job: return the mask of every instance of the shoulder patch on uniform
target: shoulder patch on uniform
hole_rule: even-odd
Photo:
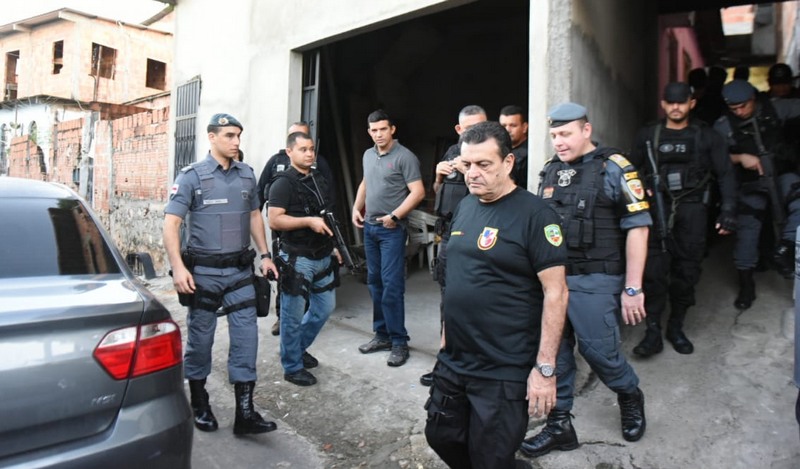
[[[646,210],[649,208],[649,204],[646,200],[641,202],[629,204],[626,205],[627,210],[631,213]]]
[[[560,226],[557,224],[551,224],[544,227],[545,236],[548,242],[552,245],[557,247],[561,245],[563,241],[563,237],[562,235]]]
[[[643,200],[645,196],[645,192],[642,184],[640,179],[632,179],[627,181],[627,185],[631,193],[639,200]]]
[[[170,196],[174,196],[178,192],[179,188],[179,184],[173,184],[173,185],[170,190]]]
[[[632,166],[630,162],[623,156],[619,154],[612,154],[607,158],[617,164],[619,167],[623,169],[629,166]]]

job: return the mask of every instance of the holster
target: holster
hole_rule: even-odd
[[[183,306],[188,307],[192,307],[194,304],[194,299],[195,295],[194,294],[178,293],[178,297],[179,303]]]
[[[176,292],[178,296],[178,300],[181,305],[186,307],[190,307],[194,306],[194,294],[178,293]],[[168,274],[172,277],[173,275],[173,271],[169,270]],[[191,266],[190,268],[187,264],[187,268],[191,271]],[[186,262],[185,258],[183,262]]]
[[[267,278],[262,276],[254,275],[253,279],[256,296],[256,313],[258,317],[267,317],[269,313],[271,294],[271,287]]]

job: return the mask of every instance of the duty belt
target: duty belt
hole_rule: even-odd
[[[198,254],[187,250],[182,253],[184,263],[191,272],[194,266],[199,266],[217,268],[243,267],[251,264],[255,258],[255,251],[251,249],[245,249],[238,252],[214,255],[202,254]]]
[[[320,247],[315,248],[294,246],[284,241],[280,241],[280,249],[288,254],[301,257],[317,260],[322,259],[328,256],[332,253],[332,247],[327,243]]]
[[[580,275],[596,273],[604,273],[610,275],[616,275],[623,274],[625,271],[624,263],[620,261],[586,261],[584,262],[570,263],[566,265],[567,275]]]

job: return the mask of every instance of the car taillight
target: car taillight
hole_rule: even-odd
[[[180,363],[182,359],[182,347],[179,327],[172,320],[143,325],[138,327],[129,327],[109,332],[100,342],[93,353],[94,357],[107,372],[114,378],[118,380],[140,376],[171,367]]]

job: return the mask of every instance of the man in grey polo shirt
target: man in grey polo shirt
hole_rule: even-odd
[[[396,128],[388,114],[382,110],[376,110],[368,116],[368,131],[375,145],[365,151],[363,158],[363,178],[358,188],[352,213],[352,221],[358,227],[364,229],[364,243],[368,270],[367,281],[373,304],[373,328],[375,335],[371,341],[358,347],[361,353],[370,353],[386,350],[392,350],[387,364],[391,366],[402,366],[409,357],[408,343],[409,338],[404,323],[404,297],[405,285],[404,264],[405,246],[407,237],[406,216],[424,199],[425,191],[421,178],[419,160],[413,153],[393,138]]]

